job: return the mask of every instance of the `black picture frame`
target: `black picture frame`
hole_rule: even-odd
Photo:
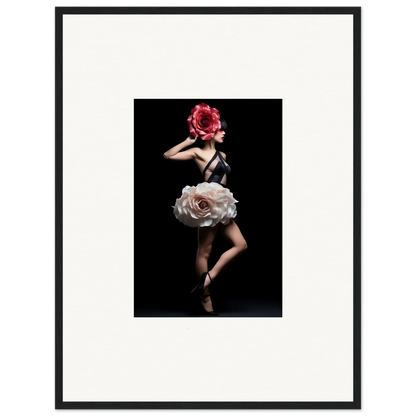
[[[361,409],[361,403],[361,7],[356,7],[55,7],[55,14],[55,370],[55,409],[61,409]],[[220,14],[347,14],[353,16],[353,92],[353,202],[353,342],[354,346],[353,379],[353,400],[349,402],[268,402],[242,402],[228,401],[184,402],[180,401],[164,402],[137,402],[85,401],[73,402],[63,400],[63,256],[63,83],[63,16],[73,14]]]

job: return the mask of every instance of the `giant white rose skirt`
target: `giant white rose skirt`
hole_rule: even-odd
[[[233,196],[229,189],[215,182],[204,182],[194,186],[184,186],[181,197],[176,200],[175,206],[173,206],[175,217],[182,223],[187,226],[194,227],[215,227],[218,223],[227,224],[237,215],[236,206],[237,201]]]

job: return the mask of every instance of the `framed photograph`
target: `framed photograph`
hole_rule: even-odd
[[[215,409],[343,408],[361,409],[360,189],[361,9],[354,7],[56,7],[56,409],[208,408]]]

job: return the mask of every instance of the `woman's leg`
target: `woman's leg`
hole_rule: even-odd
[[[202,227],[198,228],[198,249],[196,261],[196,271],[199,282],[202,274],[208,271],[208,260],[211,253],[213,243],[218,230],[219,226],[213,227]],[[213,310],[211,301],[210,297],[204,296],[200,299],[203,305],[208,312]],[[203,295],[209,295],[208,287],[204,291]],[[209,280],[208,276],[205,280]]]
[[[214,266],[209,272],[212,279],[216,278],[221,271],[227,266],[237,257],[243,252],[247,249],[247,244],[239,228],[233,219],[229,224],[225,225],[221,224],[219,229],[221,234],[232,244],[231,248],[223,253]],[[208,278],[205,282],[205,287],[207,287],[211,282]]]

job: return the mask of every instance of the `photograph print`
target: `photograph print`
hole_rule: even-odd
[[[214,99],[201,97],[194,99],[134,99],[134,317],[282,317],[282,99]]]

